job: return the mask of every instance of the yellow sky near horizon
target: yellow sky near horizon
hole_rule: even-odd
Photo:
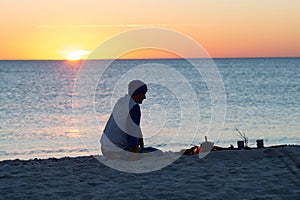
[[[296,0],[285,1],[281,0],[212,0],[208,1],[200,0],[154,0],[150,1],[138,0],[128,0],[124,1],[112,0],[108,1],[100,0],[8,0],[0,0],[0,23],[1,27],[0,38],[0,59],[66,59],[71,52],[83,52],[81,56],[85,56],[100,44],[114,35],[132,29],[146,27],[159,27],[172,29],[180,32],[192,38],[205,48],[212,57],[300,57],[300,11],[300,1]],[[146,58],[150,57],[157,58],[171,56],[161,51],[146,52],[129,54],[128,57]]]

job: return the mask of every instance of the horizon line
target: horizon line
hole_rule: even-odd
[[[168,60],[191,59],[208,59],[210,58],[198,58],[194,57],[188,58],[175,58],[169,57],[171,58],[119,58],[115,59],[111,58],[106,58],[100,59],[102,58],[96,59],[84,59],[76,60],[58,59],[0,59],[0,61],[59,61],[80,62],[87,60]],[[261,56],[263,57],[211,57],[210,59],[268,59],[272,58],[277,59],[298,58],[300,58],[300,56],[277,56],[271,57],[273,56],[267,57]]]

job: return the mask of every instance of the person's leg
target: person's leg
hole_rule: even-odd
[[[160,150],[152,147],[145,147],[144,149],[143,147],[142,153],[148,153],[157,151]]]
[[[104,156],[108,159],[116,160],[117,159],[122,159],[123,157],[122,152],[118,152],[108,151],[102,148],[101,149],[103,156]]]

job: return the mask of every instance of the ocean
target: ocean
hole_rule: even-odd
[[[58,61],[0,61],[1,93],[0,110],[0,160],[41,158],[90,155],[100,154],[99,145],[99,138],[115,102],[126,93],[128,80],[133,79],[149,80],[147,98],[141,106],[142,114],[141,126],[144,133],[146,146],[152,146],[167,151],[175,151],[197,145],[204,141],[204,136],[219,146],[227,147],[231,144],[236,146],[238,140],[243,140],[239,135],[236,128],[247,136],[249,140],[249,146],[256,146],[256,139],[263,139],[265,146],[284,144],[300,144],[300,58],[263,58],[231,59],[213,59],[221,79],[221,83],[214,80],[214,75],[209,76],[212,82],[219,85],[209,85],[204,75],[196,70],[185,60],[180,59],[134,60],[95,61],[86,69],[86,63],[82,62]],[[88,86],[86,90],[93,93],[86,93],[78,89],[80,85],[85,85],[84,79],[93,83],[92,87]],[[215,117],[219,120],[217,134],[210,134],[214,128]],[[220,108],[213,103],[223,98],[225,104]],[[99,74],[98,68],[104,67],[104,63],[109,65]],[[222,94],[213,88],[224,89]],[[201,64],[201,59],[194,59]]]

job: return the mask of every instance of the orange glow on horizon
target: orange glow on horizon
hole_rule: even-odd
[[[61,1],[55,0],[38,1],[34,0],[15,1],[9,0],[0,0],[0,26],[2,27],[0,35],[0,60],[10,59],[73,60],[79,60],[87,58],[89,53],[100,44],[116,34],[129,30],[146,27],[158,27],[171,29],[179,32],[193,39],[206,49],[211,57],[300,57],[300,14],[299,10],[300,1],[292,0],[288,2],[277,0],[251,0],[246,1],[234,0],[230,1],[224,0],[216,0],[206,1],[192,0],[188,2],[180,0],[175,0],[171,2],[163,1],[159,2],[134,0],[128,1],[70,0]],[[161,51],[151,52],[133,52],[121,58],[172,58],[177,56]],[[78,54],[74,51],[85,51]],[[190,52],[192,58],[195,52]],[[109,59],[108,56],[102,59]]]
[[[145,59],[150,59],[163,58],[168,59],[177,58],[181,58],[181,57],[170,52],[156,49],[139,49],[141,50],[136,50],[128,53],[116,59],[138,59],[136,58]]]

